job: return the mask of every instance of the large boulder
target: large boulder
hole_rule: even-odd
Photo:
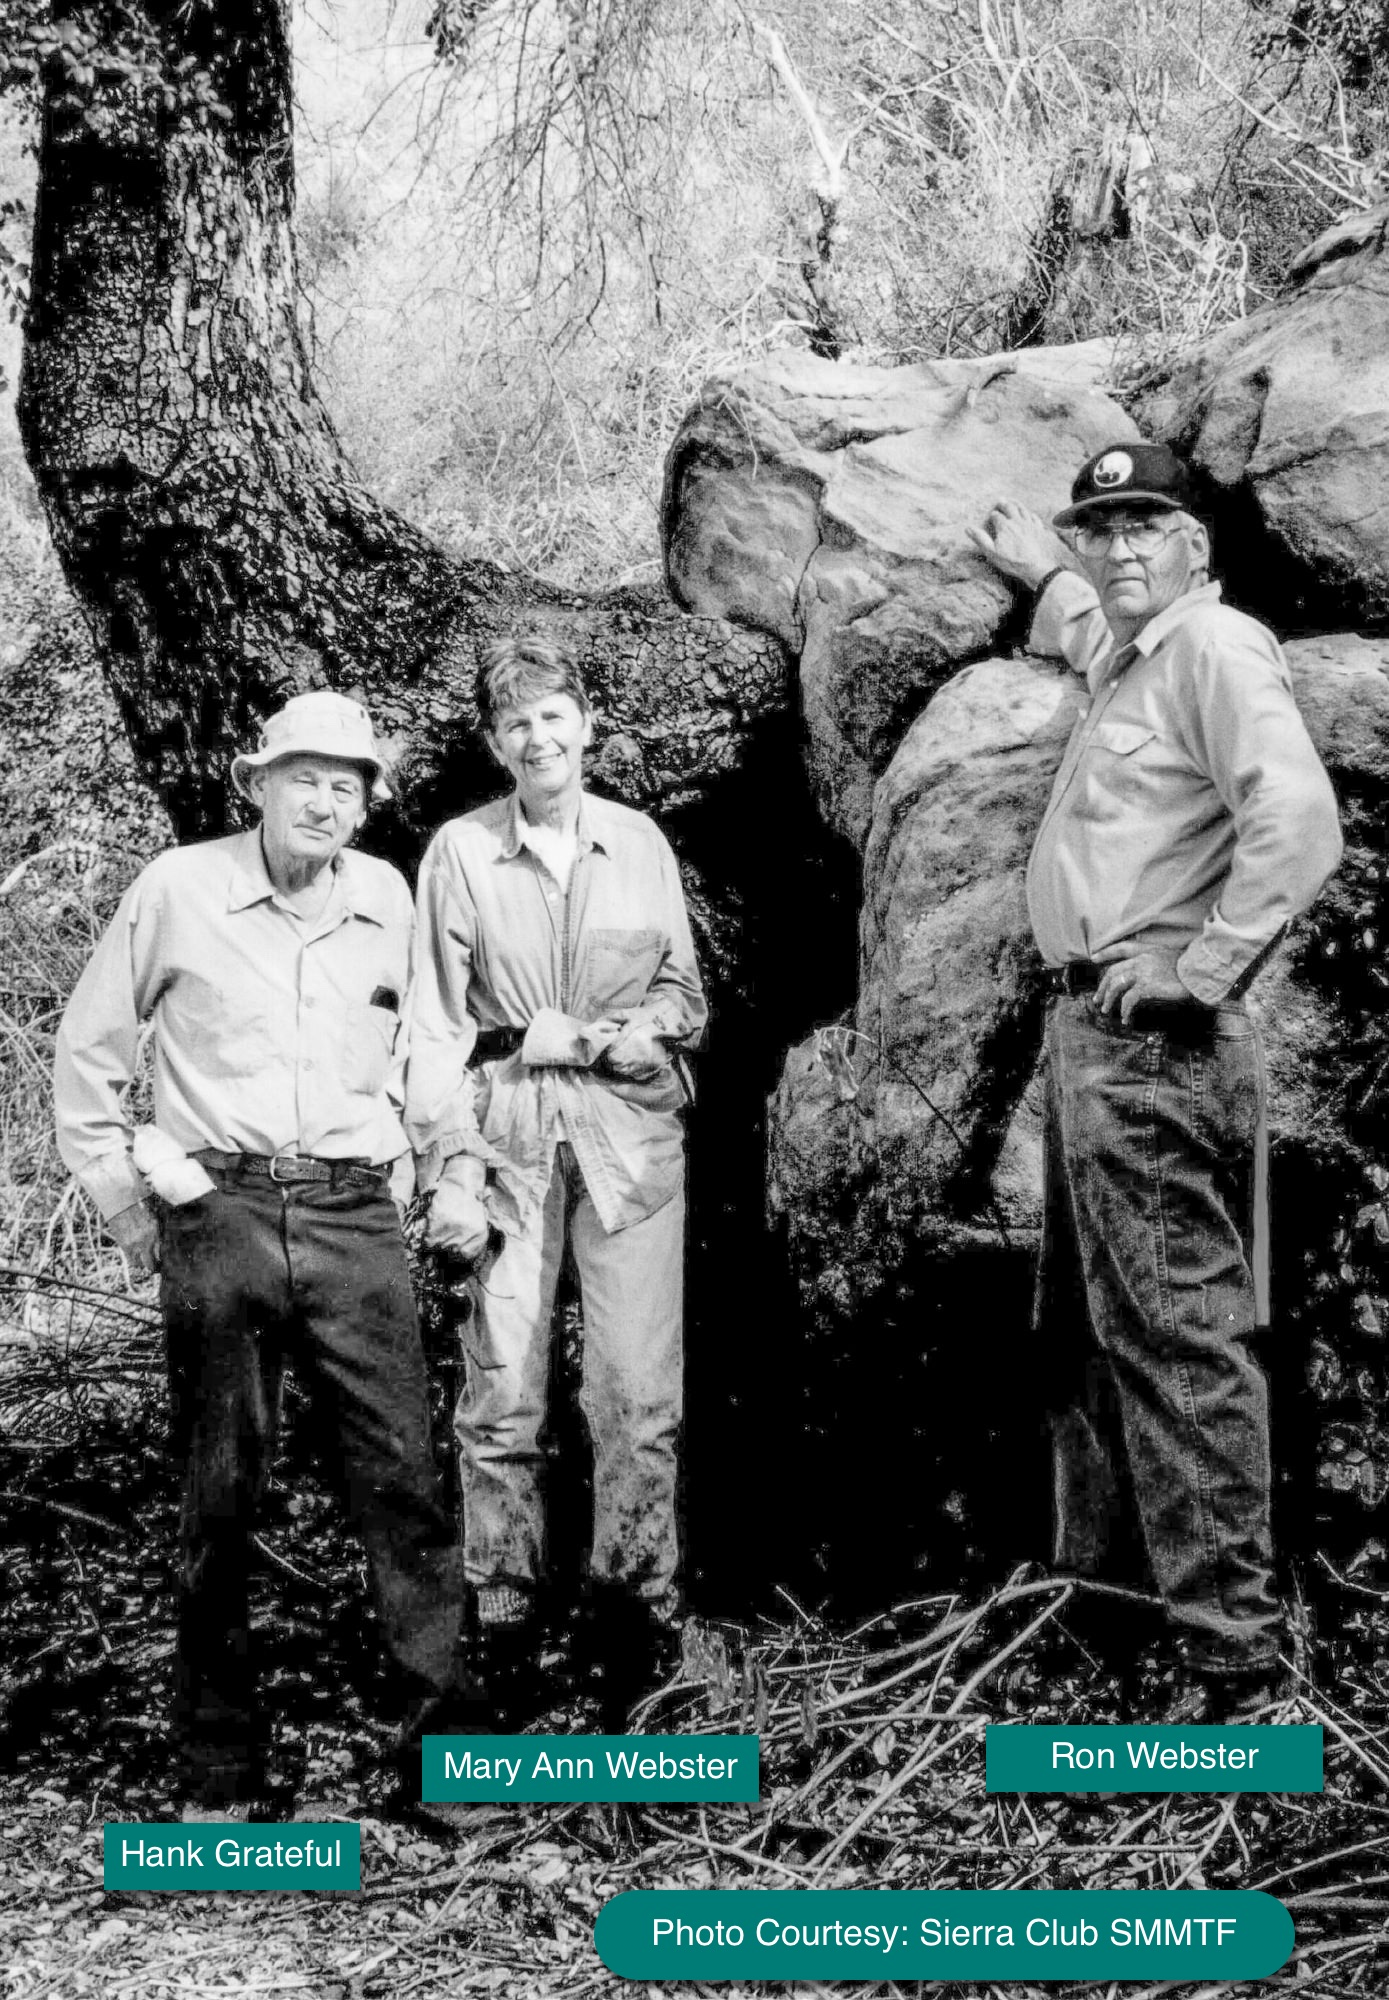
[[[1332,234],[1298,272],[1298,289],[1220,331],[1147,384],[1133,406],[1141,427],[1187,456],[1208,486],[1222,564],[1236,594],[1283,626],[1345,624],[1383,628],[1389,620],[1389,345],[1384,338],[1389,269],[1383,212],[1376,224]]]
[[[1079,683],[1053,662],[993,658],[963,669],[937,694],[913,725],[878,786],[866,855],[860,938],[860,992],[852,1023],[824,1031],[791,1053],[773,1107],[773,1197],[797,1237],[819,1246],[816,1277],[895,1254],[862,1225],[862,1200],[892,1216],[897,1230],[945,1249],[998,1227],[999,1215],[989,1182],[1001,1142],[1036,1060],[1041,971],[1027,922],[1022,880],[1030,845],[1079,702]],[[1036,1232],[1035,1187],[1013,1187],[1005,1225]],[[838,1275],[830,1282],[849,1299],[859,1287]],[[837,1229],[832,1214],[847,1196]]]
[[[1138,435],[1126,414],[1095,386],[1109,352],[1099,342],[1084,350],[1035,350],[978,361],[941,361],[892,370],[837,364],[801,354],[780,355],[705,384],[667,456],[663,518],[668,583],[684,608],[774,633],[798,660],[813,788],[830,825],[861,844],[872,814],[872,789],[926,698],[968,660],[985,657],[1017,623],[1017,594],[977,555],[964,531],[1006,494],[1049,513],[1066,493],[1079,462],[1109,441]]]
[[[1028,1364],[1027,1322],[1035,1232],[1035,1150],[1014,1111],[1035,1062],[1041,1019],[1038,969],[1022,902],[1025,859],[1076,707],[1076,684],[1054,664],[992,658],[964,669],[933,698],[881,780],[865,864],[859,1003],[849,1018],[792,1048],[770,1110],[771,1205],[800,1288],[805,1423],[846,1468],[871,1468],[871,1478],[836,1480],[833,1502],[864,1552],[901,1540],[928,1586],[1046,1553],[1044,1509],[1018,1510],[1015,1492],[1046,1490],[1037,1411],[1040,1388]],[[1017,1486],[992,1477],[997,1462],[1007,1461]]]

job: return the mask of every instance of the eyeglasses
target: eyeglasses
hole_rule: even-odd
[[[1114,517],[1077,524],[1074,529],[1074,546],[1083,556],[1097,556],[1105,553],[1120,536],[1133,554],[1141,558],[1155,556],[1181,524],[1179,517],[1173,516],[1165,521],[1149,517],[1132,518]]]

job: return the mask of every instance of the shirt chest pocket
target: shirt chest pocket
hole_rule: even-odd
[[[339,1073],[345,1088],[351,1093],[374,1097],[383,1092],[389,1075],[400,1023],[398,1014],[388,1006],[348,1004],[342,1010]]]
[[[1153,759],[1158,747],[1158,731],[1142,723],[1111,721],[1098,723],[1087,745],[1082,762],[1081,816],[1098,821],[1118,819],[1151,785]]]
[[[663,959],[666,941],[664,932],[650,928],[593,927],[585,935],[586,983],[593,1003],[602,1010],[639,1005],[645,997]]]

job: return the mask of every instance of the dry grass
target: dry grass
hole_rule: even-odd
[[[0,879],[0,1278],[0,1433],[35,1421],[35,1410],[23,1420],[14,1400],[30,1371],[94,1369],[98,1379],[104,1371],[102,1306],[109,1305],[122,1322],[139,1295],[131,1293],[122,1259],[104,1239],[97,1213],[69,1176],[57,1152],[52,1112],[52,1060],[57,1025],[68,995],[137,863],[75,837],[49,846],[14,863]]]

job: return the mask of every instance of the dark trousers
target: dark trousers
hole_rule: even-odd
[[[1262,1057],[1254,1027],[1243,1010],[1139,1009],[1128,1027],[1095,1012],[1087,998],[1056,1000],[1048,1020],[1046,1206],[1038,1320],[1058,1398],[1053,1422],[1057,1561],[1062,1568],[1156,1589],[1197,1667],[1226,1673],[1268,1669],[1276,1657],[1280,1628],[1272,1574],[1268,1391],[1255,1351],[1255,1164],[1264,1093]],[[1125,1544],[1137,1555],[1138,1572],[1124,1571]]]
[[[280,1185],[234,1172],[214,1172],[216,1191],[163,1217],[161,1299],[166,1326],[174,1451],[182,1467],[176,1720],[195,1789],[213,1803],[253,1794],[261,1777],[249,1609],[250,1537],[274,1448],[286,1359],[309,1395],[327,1466],[365,1546],[371,1590],[387,1653],[398,1674],[403,1706],[417,1727],[443,1727],[456,1690],[463,1584],[455,1528],[439,1502],[430,1439],[424,1359],[396,1211],[385,1190],[302,1182]]]

